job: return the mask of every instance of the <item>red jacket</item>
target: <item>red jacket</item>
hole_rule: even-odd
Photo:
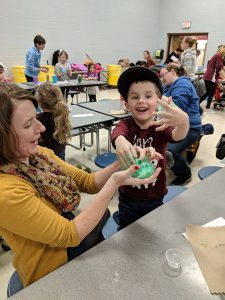
[[[219,73],[223,67],[223,61],[222,57],[220,53],[216,53],[208,62],[207,67],[207,69],[204,75],[203,79],[206,80],[215,82],[217,81],[219,77]]]

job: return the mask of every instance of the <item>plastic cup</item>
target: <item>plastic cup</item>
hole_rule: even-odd
[[[38,83],[38,77],[33,77],[33,83],[36,84]]]
[[[55,83],[57,82],[57,76],[56,75],[52,75],[52,82]]]
[[[181,250],[173,248],[171,248],[167,250],[165,255],[166,257],[167,263],[169,267],[175,270],[177,270],[181,268],[181,265],[184,260],[184,254]]]

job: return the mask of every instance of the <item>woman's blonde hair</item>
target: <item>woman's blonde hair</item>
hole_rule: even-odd
[[[54,119],[55,130],[52,136],[62,144],[66,144],[71,138],[71,125],[69,113],[69,110],[63,98],[61,90],[56,86],[50,83],[45,83],[41,85],[40,85],[37,91],[36,95],[41,108],[53,113]]]
[[[220,45],[218,48],[218,53],[219,51],[224,60],[225,56],[225,45]]]

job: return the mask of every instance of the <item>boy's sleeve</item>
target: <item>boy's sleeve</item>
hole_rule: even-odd
[[[113,148],[114,146],[114,150],[116,148],[115,145],[115,141],[118,136],[123,135],[127,140],[128,138],[129,129],[128,120],[121,120],[116,126],[113,130],[112,133],[111,137]]]
[[[35,71],[39,71],[40,65],[39,67],[35,67],[35,53],[30,51],[27,55],[27,58],[26,63],[27,69],[33,73]]]

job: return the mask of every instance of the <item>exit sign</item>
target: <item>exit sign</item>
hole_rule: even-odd
[[[183,21],[182,26],[182,28],[188,29],[191,28],[191,21]]]

